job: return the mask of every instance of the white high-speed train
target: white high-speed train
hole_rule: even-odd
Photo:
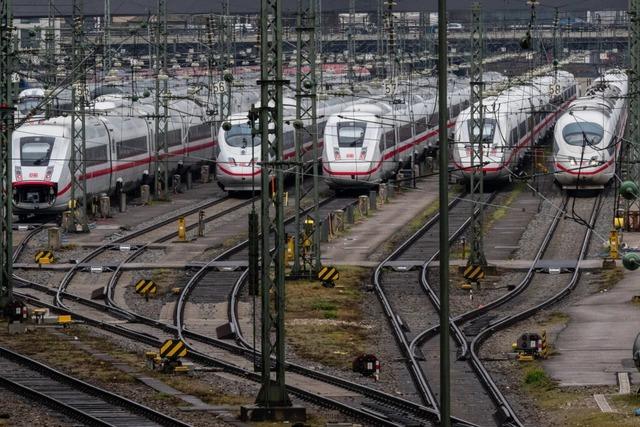
[[[483,160],[482,171],[485,180],[503,180],[509,178],[527,152],[553,128],[557,118],[577,95],[578,89],[577,83],[573,75],[564,71],[558,71],[556,75],[547,75],[533,78],[528,84],[512,86],[495,96],[488,97],[483,100],[484,124],[482,132]],[[470,107],[460,114],[456,123],[452,151],[454,166],[466,181],[473,173],[477,174],[480,168],[472,165],[471,126]]]
[[[610,70],[594,81],[584,95],[570,104],[566,112],[558,119],[554,133],[554,159],[555,179],[566,189],[601,189],[614,177],[617,158],[620,150],[628,113],[628,75],[620,70]]]
[[[352,188],[376,184],[391,177],[414,156],[421,156],[428,150],[438,146],[438,101],[433,78],[423,83],[418,82],[414,83],[414,89],[410,91],[410,85],[402,85],[404,93],[395,96],[393,101],[380,101],[353,105],[330,117],[325,130],[325,142],[322,159],[323,165],[323,174],[328,177],[329,185],[335,188]],[[449,129],[453,126],[460,111],[468,106],[470,90],[468,79],[450,78],[448,82],[449,87],[448,104]],[[487,79],[493,82],[503,81],[504,77],[497,73],[487,73]]]
[[[155,152],[154,107],[150,100],[133,103],[118,96],[109,96],[94,104],[88,111],[95,111],[95,115],[86,115],[86,174],[78,178],[86,180],[87,194],[112,193],[119,185],[125,190],[132,188],[147,174],[153,175],[155,168]],[[14,213],[24,216],[30,213],[52,213],[66,210],[70,199],[71,179],[69,164],[71,153],[71,117],[57,117],[48,120],[22,126],[14,132],[12,140]],[[172,99],[169,103],[168,133],[169,163],[172,169],[213,158],[214,142],[211,123],[207,119],[205,108],[193,101],[182,99]]]
[[[226,121],[231,126],[226,130],[224,125],[219,128],[216,162],[216,178],[218,183],[223,190],[236,192],[249,191],[260,188],[260,177],[261,169],[258,163],[261,157],[261,140],[260,135],[252,136],[251,127],[248,117],[248,112],[232,114]],[[317,100],[317,130],[312,129],[310,121],[306,121],[302,130],[303,162],[313,161],[312,136],[316,131],[318,135],[319,156],[321,151],[323,142],[323,134],[327,118],[336,112],[341,111],[346,103],[354,103],[365,102],[357,98],[338,97],[325,100]],[[284,139],[283,148],[283,155],[285,159],[292,159],[295,155],[295,140],[296,130],[293,125],[295,118],[295,99],[285,98],[283,108],[284,122],[283,135]]]

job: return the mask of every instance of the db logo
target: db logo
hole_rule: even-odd
[[[30,172],[32,173],[29,173],[29,177],[32,178],[36,178],[38,177],[38,173],[34,172]]]

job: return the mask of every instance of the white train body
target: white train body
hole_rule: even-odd
[[[131,106],[120,97],[107,97],[94,105],[97,115],[86,115],[86,174],[78,177],[85,180],[88,195],[113,192],[119,184],[126,190],[134,187],[146,173],[153,175],[155,170],[154,107],[148,103],[137,103]],[[52,119],[20,127],[13,133],[12,150],[14,159],[12,172],[14,208],[16,214],[60,212],[66,210],[71,196],[71,178],[69,166],[71,155],[71,117],[58,117]],[[214,142],[210,123],[203,121],[206,116],[202,107],[192,101],[184,100],[171,100],[169,106],[168,139],[169,165],[173,169],[213,158]]]
[[[402,102],[381,101],[352,105],[330,117],[325,128],[325,143],[322,155],[323,173],[328,179],[330,186],[337,188],[345,188],[365,186],[381,182],[391,177],[414,156],[420,156],[429,149],[438,146],[438,101],[433,88],[426,90],[420,90],[421,95],[409,94],[399,98]],[[469,87],[468,80],[452,80],[449,84],[449,129],[455,122],[455,117],[468,105],[469,95]]]
[[[484,127],[482,134],[483,160],[482,171],[485,180],[503,180],[509,178],[527,152],[552,129],[558,117],[577,95],[578,87],[573,75],[564,71],[558,71],[556,76],[545,76],[537,77],[525,85],[512,86],[499,94],[483,99]],[[473,173],[478,174],[480,168],[472,164],[472,150],[470,132],[471,124],[470,107],[460,114],[455,126],[453,149],[451,149],[454,167],[467,181]]]
[[[612,70],[595,80],[584,96],[571,103],[566,111],[558,120],[554,133],[554,159],[555,179],[566,189],[602,189],[615,175],[616,161],[620,151],[628,114],[628,77],[623,71]]]
[[[248,117],[248,112],[232,114],[227,120],[232,127],[227,131],[221,126],[218,132],[218,143],[216,161],[216,178],[219,185],[226,191],[240,192],[260,189],[260,180],[261,168],[259,164],[261,157],[261,139],[259,134],[252,137],[251,126]],[[318,153],[322,151],[323,134],[327,118],[336,111],[340,111],[346,102],[359,102],[340,97],[327,100],[318,100],[317,105],[317,129],[312,129],[311,122],[307,120],[302,131],[303,161],[308,162],[313,161],[313,148],[312,135],[317,132],[318,138]],[[296,131],[293,125],[295,118],[295,101],[291,99],[285,99],[283,111],[284,118],[283,137],[283,156],[285,160],[292,160],[295,156],[295,139]]]

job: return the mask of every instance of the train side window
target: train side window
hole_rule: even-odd
[[[395,129],[392,128],[392,129],[386,132],[385,137],[385,145],[386,149],[393,148],[394,148],[396,144],[395,141]]]
[[[181,134],[181,129],[176,129],[169,131],[167,134],[167,146],[170,147],[174,146],[181,145],[182,141]]]
[[[434,127],[438,126],[438,122],[439,120],[437,111],[436,113],[431,114],[429,118],[429,122],[428,123],[429,127]]]
[[[527,125],[526,121],[524,121],[520,123],[518,127],[518,133],[520,137],[521,138],[525,136],[527,132]]]
[[[117,154],[119,159],[131,157],[147,153],[147,138],[143,136],[118,142],[117,147]]]
[[[379,143],[379,149],[380,153],[383,153],[385,149],[385,134],[383,133],[380,138]]]
[[[106,145],[97,145],[99,146],[88,147],[86,148],[85,161],[87,167],[94,166],[108,162],[108,150]]]
[[[283,150],[285,150],[293,149],[295,145],[294,131],[289,131],[284,133],[284,139]]]
[[[518,129],[519,128],[515,127],[511,130],[510,136],[509,143],[510,146],[514,146],[517,145],[518,141]]]
[[[202,123],[191,127],[190,126],[188,138],[188,141],[191,142],[203,139],[211,139],[211,127],[209,123]]]
[[[424,117],[422,118],[416,122],[416,134],[419,134],[424,132],[427,131],[428,127],[427,126],[427,119],[428,118]]]
[[[405,124],[399,127],[399,140],[402,142],[406,141],[412,138],[412,127],[410,123],[409,124]]]

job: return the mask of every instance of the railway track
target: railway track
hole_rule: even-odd
[[[437,393],[433,388],[421,363],[422,356],[409,346],[416,332],[439,323],[437,311],[411,309],[416,303],[406,304],[411,300],[417,301],[425,298],[425,292],[421,285],[420,277],[414,270],[423,266],[425,258],[436,259],[439,249],[439,215],[434,215],[425,225],[418,230],[376,267],[373,277],[373,284],[402,355],[418,396],[422,403],[434,409],[439,415]],[[450,239],[454,239],[462,233],[469,224],[474,213],[473,206],[469,201],[468,196],[461,195],[450,202],[449,229]],[[472,421],[458,415],[455,422],[473,425]],[[490,202],[495,196],[495,192],[486,196],[485,203]]]
[[[179,427],[188,425],[138,403],[82,381],[8,349],[0,347],[0,368],[4,374],[0,378],[0,385],[16,393],[50,407],[50,408],[78,421],[93,426],[143,427],[150,426],[172,426]]]
[[[75,318],[90,325],[153,347],[159,347],[166,338],[181,335],[175,326],[141,316],[116,306],[108,296],[112,293],[107,290],[107,305],[70,293],[64,285],[55,290],[36,283],[17,278],[19,282],[45,296],[55,296],[57,301],[65,301],[66,305],[62,306],[45,302],[42,297],[17,291],[16,296],[31,304],[48,308],[54,312],[69,313]],[[253,365],[248,363],[253,355],[250,350],[225,341],[186,331],[181,332],[186,339],[197,340],[206,347],[206,353],[191,347],[189,357],[194,361],[203,365],[221,368],[226,371],[254,381],[259,381],[260,377],[253,370]],[[361,408],[327,397],[318,396],[316,392],[310,392],[299,386],[288,385],[290,392],[302,399],[307,400],[325,407],[337,409],[349,416],[364,420],[372,425],[419,425],[414,422],[407,422],[407,418],[402,416],[399,409],[408,403],[389,395],[371,390],[372,394],[379,394],[378,402],[391,402],[395,409],[395,415],[391,417],[381,414],[370,408]],[[429,418],[429,409],[409,404],[406,411],[420,414],[419,418]],[[217,352],[225,350],[224,359],[211,356],[212,347]],[[114,285],[117,281],[118,268],[112,278]],[[306,373],[314,372],[300,367],[299,371]],[[91,315],[84,314],[87,308],[93,309]],[[354,388],[367,389],[356,384],[349,384]],[[144,249],[140,248],[126,259],[128,259]],[[338,377],[332,380],[336,384],[342,383]],[[118,324],[123,319],[128,321],[126,325]],[[326,378],[321,374],[316,376],[321,380]],[[72,275],[66,275],[67,282]],[[225,360],[232,358],[232,362]],[[126,261],[122,260],[120,266]]]

